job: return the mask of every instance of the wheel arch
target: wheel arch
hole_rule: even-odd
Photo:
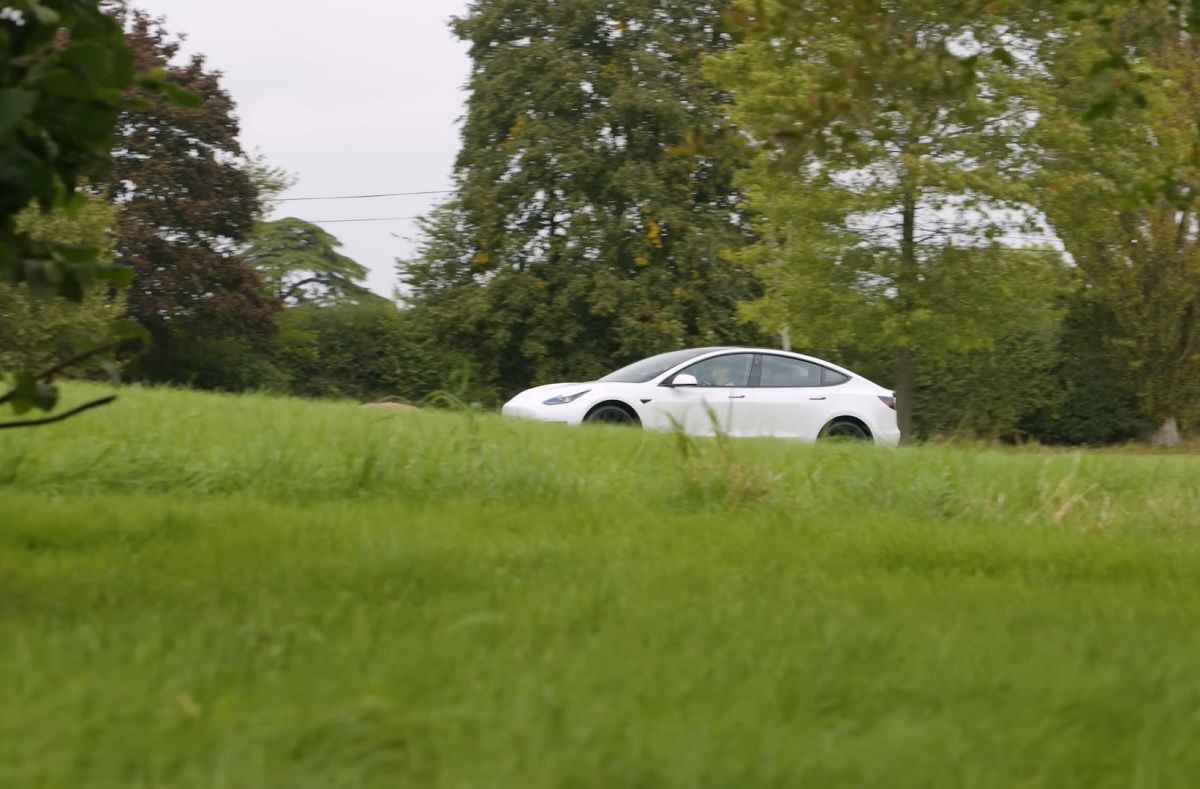
[[[861,428],[865,433],[868,439],[874,440],[875,436],[873,431],[867,422],[861,418],[852,414],[840,414],[827,420],[818,433],[818,437],[824,436],[830,427],[839,422],[849,422],[854,424]]]
[[[609,397],[592,404],[585,413],[581,421],[586,422],[591,415],[598,410],[604,407],[615,406],[627,412],[640,427],[642,423],[641,415],[632,405],[618,398]]]

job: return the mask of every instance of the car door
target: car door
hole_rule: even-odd
[[[736,411],[747,397],[747,389],[754,360],[754,353],[733,353],[709,358],[693,364],[679,371],[660,386],[653,401],[645,406],[654,416],[648,426],[671,428],[678,423],[689,435],[713,435],[716,430],[732,434]],[[675,377],[683,374],[695,376],[697,385],[672,386]]]
[[[834,404],[829,400],[830,392],[826,387],[827,373],[846,378],[813,362],[780,355],[760,354],[751,385],[747,390],[743,405],[735,414],[731,430],[738,435],[814,439],[830,417]]]

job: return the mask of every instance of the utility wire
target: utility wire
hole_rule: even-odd
[[[285,198],[276,198],[268,202],[284,202],[309,201],[365,199],[392,197],[449,194],[455,190],[432,190],[430,191],[418,191],[394,193],[371,194],[313,197]]]
[[[415,216],[408,216],[406,217],[390,217],[368,218],[339,219],[331,220],[303,220],[315,224],[347,223],[364,222],[376,222],[416,220],[421,217]]]

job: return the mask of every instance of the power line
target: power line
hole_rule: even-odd
[[[406,217],[389,217],[367,218],[338,219],[332,220],[303,220],[315,224],[345,223],[364,222],[406,221],[420,219],[418,216],[408,216]]]
[[[331,200],[370,199],[392,197],[449,194],[455,190],[432,190],[430,191],[419,191],[391,193],[312,197],[286,198],[276,198],[269,202],[276,202],[314,201]]]

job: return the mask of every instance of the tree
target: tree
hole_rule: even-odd
[[[1046,264],[1044,255],[1026,256],[1023,264],[995,244],[1006,231],[1033,225],[1023,181],[1030,172],[1025,141],[1036,107],[1027,91],[1039,63],[1034,40],[1015,37],[996,3],[934,0],[793,2],[778,0],[741,15],[746,38],[712,70],[736,96],[735,118],[761,142],[756,160],[743,176],[749,208],[759,214],[757,243],[739,257],[763,279],[766,294],[744,312],[766,329],[788,332],[793,340],[807,345],[866,346],[884,342],[894,357],[893,374],[902,433],[911,437],[918,354],[931,350],[960,353],[992,346],[998,324],[1020,320],[1023,312],[1009,308],[1032,287],[1050,284],[1062,274],[1062,264]]]
[[[1157,427],[1155,443],[1178,444],[1180,429],[1200,417],[1200,272],[1200,144],[1196,124],[1200,111],[1200,44],[1189,34],[1147,36],[1148,18],[1167,19],[1168,4],[1128,3],[1114,28],[1100,32],[1085,29],[1059,43],[1055,56],[1054,89],[1042,106],[1038,142],[1047,153],[1048,168],[1040,183],[1041,205],[1078,266],[1084,280],[1083,309],[1102,327],[1100,339],[1121,379],[1133,386],[1142,418]],[[1113,36],[1122,42],[1129,72],[1140,76],[1140,103],[1084,119],[1088,109],[1099,101],[1106,87],[1096,84],[1092,65]]]
[[[91,347],[114,340],[113,325],[124,313],[124,297],[108,285],[100,282],[87,287],[80,301],[36,297],[26,283],[10,284],[0,283],[0,370],[46,369]],[[89,197],[71,213],[61,208],[45,214],[33,206],[16,216],[16,228],[37,243],[93,250],[100,264],[111,261],[112,235],[117,209],[94,197]]]
[[[988,266],[1001,269],[988,272],[987,284],[1000,286],[994,304],[985,310],[998,318],[990,325],[987,345],[963,349],[955,343],[938,343],[922,349],[921,370],[914,393],[914,434],[929,438],[953,436],[974,439],[1024,440],[1030,436],[1031,418],[1060,409],[1066,394],[1058,375],[1063,359],[1063,320],[1077,282],[1057,251],[1003,250],[988,259]],[[965,268],[974,274],[976,267],[968,264]]]
[[[713,0],[651,0],[481,0],[452,27],[471,47],[470,95],[455,172],[457,195],[422,225],[426,238],[416,258],[399,265],[407,297],[453,346],[476,354],[487,382],[502,392],[559,377],[593,377],[623,361],[680,346],[728,342],[755,336],[735,318],[736,301],[754,295],[753,278],[721,257],[747,240],[747,223],[731,178],[744,153],[744,143],[726,116],[727,94],[702,74],[701,61],[732,46]]]
[[[359,303],[379,298],[362,284],[369,272],[364,266],[338,252],[342,245],[335,237],[315,225],[296,218],[286,218],[256,225],[243,258],[257,273],[275,299],[291,305],[308,304],[323,306],[341,302]]]
[[[117,11],[138,68],[164,72],[166,84],[200,98],[198,105],[181,105],[162,93],[137,87],[119,121],[119,141],[101,186],[108,199],[120,205],[116,259],[134,269],[134,282],[128,298],[129,314],[154,335],[154,351],[139,361],[137,370],[150,377],[162,377],[158,372],[179,369],[169,359],[175,339],[223,341],[231,338],[263,343],[273,330],[272,317],[279,306],[238,253],[261,213],[260,194],[238,138],[239,129],[232,100],[220,84],[220,73],[209,71],[201,55],[177,65],[179,43],[168,35],[161,22],[139,11]]]
[[[55,208],[73,211],[82,206],[75,194],[80,178],[106,156],[124,92],[134,81],[133,59],[125,47],[119,27],[102,12],[96,0],[24,0],[6,5],[0,20],[0,282],[28,286],[35,295],[55,294],[79,302],[96,282],[127,283],[127,270],[100,262],[97,251],[37,238],[18,225],[17,216],[34,201],[43,212]],[[0,402],[21,414],[34,407],[49,411],[58,401],[51,373],[37,374],[29,370],[9,370],[16,373],[16,386],[0,395]],[[39,329],[24,322],[37,316],[12,317],[11,331]],[[111,397],[87,405],[94,406],[110,401]],[[154,83],[154,75],[146,75],[144,82]]]

